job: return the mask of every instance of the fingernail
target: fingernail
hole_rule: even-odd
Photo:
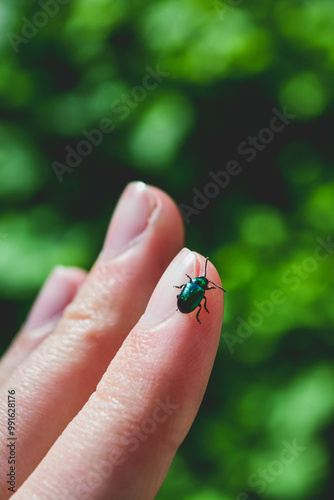
[[[140,322],[146,326],[150,326],[162,322],[169,316],[177,311],[177,296],[181,289],[174,288],[174,285],[181,285],[189,281],[185,275],[186,273],[191,276],[195,276],[196,261],[196,257],[193,252],[186,248],[183,248],[167,268],[157,285],[151,297],[144,314],[140,321]]]
[[[122,251],[138,236],[144,231],[148,224],[149,219],[156,205],[155,199],[149,187],[144,182],[133,182],[126,187],[117,205],[109,227],[102,252],[104,256],[110,257]]]
[[[75,268],[68,268],[61,266],[57,266],[51,273],[45,282],[34,303],[26,321],[24,326],[33,329],[41,327],[57,316],[61,314],[65,308],[73,299],[75,294],[79,287],[83,282],[86,276],[85,272]]]

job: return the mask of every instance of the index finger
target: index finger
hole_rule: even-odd
[[[24,481],[44,456],[66,426],[83,406],[96,387],[107,367],[128,334],[143,313],[154,288],[161,275],[183,244],[183,226],[179,210],[171,198],[159,189],[139,183],[131,183],[124,191],[113,215],[103,249],[93,268],[75,298],[67,308],[54,333],[46,338],[19,366],[0,389],[0,415],[5,419],[7,408],[5,403],[8,389],[16,388],[20,417],[20,435],[15,452],[20,458],[20,473],[16,479],[16,488]],[[0,469],[7,464],[7,431],[4,426],[0,430],[0,439],[4,445],[0,449]],[[0,498],[5,499],[9,494],[5,475],[0,478]]]
[[[182,314],[176,310],[176,292],[173,285],[183,279],[185,271],[195,277],[204,274],[204,258],[184,248],[170,265],[159,282],[142,317],[130,333],[110,365],[94,393],[84,407],[63,432],[44,459],[15,496],[15,500],[30,498],[37,492],[43,492],[35,499],[51,500],[64,497],[74,500],[105,500],[109,499],[148,500],[153,499],[162,483],[178,447],[186,435],[196,415],[209,378],[218,346],[223,315],[223,291],[211,292],[208,304],[209,314],[203,310],[202,324],[196,321],[196,313]],[[208,279],[220,284],[219,275],[210,263],[208,269]]]

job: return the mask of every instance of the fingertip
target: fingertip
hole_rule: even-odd
[[[177,310],[177,295],[182,291],[175,288],[182,285],[189,281],[186,275],[190,275],[192,278],[204,276],[205,274],[206,258],[197,252],[193,252],[187,248],[183,248],[172,261],[158,283],[150,299],[145,312],[139,322],[147,327],[162,323],[167,319],[177,314],[178,318],[182,321],[189,321],[195,319],[195,323],[201,324],[196,317],[197,309],[184,314]],[[224,292],[218,288],[219,293],[210,299],[210,307],[215,314],[210,316],[209,323],[216,320],[221,326],[224,301]],[[219,275],[213,264],[208,259],[206,277],[215,285],[222,287]],[[207,321],[205,307],[201,314]],[[207,290],[204,295],[211,294],[213,290]]]
[[[194,252],[199,263],[199,273],[203,273],[200,275],[204,275],[205,263],[208,258],[207,267],[207,271],[206,278],[210,281],[209,286],[214,285],[218,286],[217,293],[215,293],[215,300],[210,303],[210,308],[217,310],[218,316],[221,315],[221,324],[223,319],[224,301],[224,295],[226,291],[223,285],[219,274],[217,269],[213,263],[209,258],[202,255],[196,252]],[[207,291],[206,293],[210,294],[214,292],[213,288],[212,290]]]
[[[148,327],[164,322],[168,318],[176,312],[177,300],[177,290],[173,287],[184,283],[188,280],[185,275],[186,273],[193,274],[196,264],[196,257],[193,252],[186,248],[183,248],[176,256],[169,265],[159,281],[149,301],[143,317],[141,319],[141,323]]]
[[[185,231],[184,222],[179,208],[174,200],[164,191],[155,186],[149,185],[149,187],[156,199],[160,201],[164,208],[165,213],[168,224],[172,229],[173,234],[177,245],[176,245],[178,249],[183,247],[185,239]]]
[[[24,326],[30,329],[37,328],[56,316],[61,314],[65,308],[73,299],[78,289],[82,284],[86,277],[85,271],[75,267],[56,266],[51,272],[42,287],[34,303]]]

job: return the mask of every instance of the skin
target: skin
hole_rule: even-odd
[[[130,183],[121,197],[111,221],[103,249],[91,271],[87,274],[77,269],[66,269],[50,278],[40,294],[27,321],[0,363],[0,420],[6,423],[8,390],[15,387],[18,422],[16,433],[17,476],[15,493],[8,491],[7,477],[8,467],[8,430],[4,424],[0,429],[0,470],[7,473],[0,475],[0,499],[53,500],[60,498],[84,500],[153,499],[161,486],[176,452],[186,435],[197,413],[207,385],[218,346],[222,322],[224,294],[219,292],[209,295],[210,315],[202,310],[202,325],[196,321],[196,313],[182,314],[176,310],[176,292],[173,285],[184,281],[184,275],[201,276],[206,258],[183,247],[185,229],[176,204],[162,190],[139,183]],[[209,261],[207,274],[209,279],[221,285],[219,275]]]

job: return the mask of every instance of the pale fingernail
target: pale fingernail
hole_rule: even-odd
[[[144,182],[133,182],[126,187],[117,205],[114,213],[112,217],[101,255],[109,257],[114,255],[122,251],[138,236],[144,231],[148,224],[149,219],[156,205],[155,199],[149,187]]]
[[[189,281],[185,275],[186,273],[191,276],[195,276],[196,261],[196,257],[193,252],[186,248],[183,248],[167,268],[157,285],[151,297],[144,314],[140,321],[140,322],[146,326],[150,326],[164,321],[168,316],[177,311],[177,294],[179,294],[181,290],[173,287],[176,285],[181,285]]]
[[[68,304],[72,301],[79,287],[83,282],[86,276],[85,272],[75,268],[69,268],[61,266],[57,266],[51,273],[45,282],[34,303],[26,321],[24,326],[30,329],[37,328],[47,323],[55,317],[60,315]]]

